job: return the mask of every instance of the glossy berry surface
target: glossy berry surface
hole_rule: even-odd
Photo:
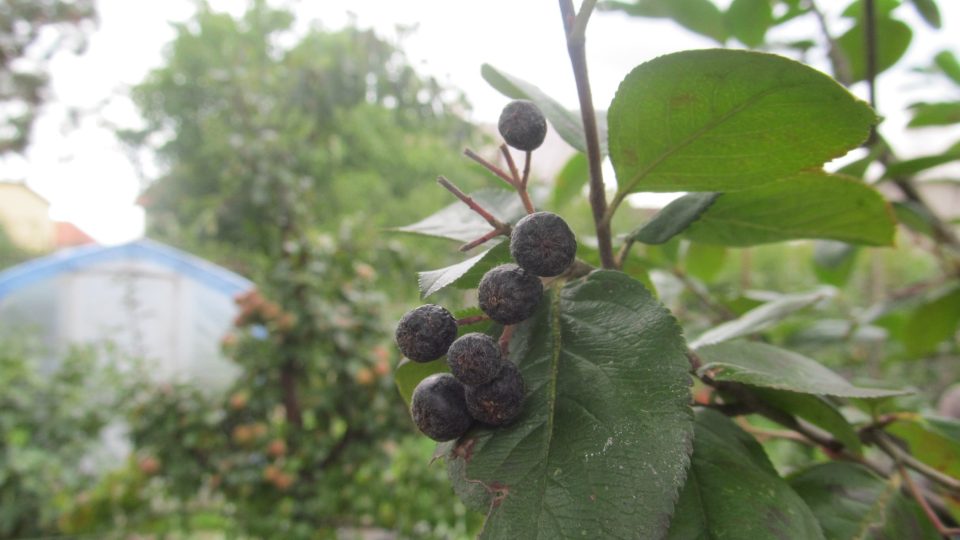
[[[538,277],[526,271],[515,264],[510,263],[498,266],[488,271],[480,281],[478,289],[479,307],[495,322],[506,325],[515,324],[527,319],[533,314],[543,294],[543,287]]]
[[[576,255],[577,243],[573,232],[564,220],[556,214],[549,212],[537,212],[525,216],[514,226],[510,240],[510,254],[521,268],[537,276],[548,277],[560,275],[573,263]]]
[[[431,304],[427,304],[414,309],[406,313],[400,320],[395,333],[395,340],[402,354],[409,359],[419,362],[428,362],[439,358],[444,355],[451,344],[456,338],[458,333],[456,320],[450,312],[441,306]]]
[[[531,151],[541,146],[545,138],[547,127],[544,115],[533,102],[525,100],[511,101],[503,110],[498,120],[498,129],[505,142],[511,147],[525,151]]]
[[[505,362],[498,376],[488,383],[472,387],[467,387],[465,394],[468,411],[473,418],[490,426],[498,427],[510,424],[517,418],[522,410],[524,398],[524,383],[519,370],[513,362]]]
[[[474,332],[466,334],[454,341],[447,352],[447,362],[453,375],[465,385],[473,386],[489,382],[496,377],[503,365],[499,343],[488,335]]]
[[[414,389],[411,402],[411,417],[420,431],[432,439],[438,441],[447,441],[459,438],[471,427],[472,420],[465,403],[465,387],[449,373],[440,373],[426,377]]]

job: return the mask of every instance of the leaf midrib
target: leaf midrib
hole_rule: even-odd
[[[545,514],[545,506],[547,483],[547,471],[549,471],[549,459],[554,431],[554,423],[556,412],[559,363],[562,340],[560,328],[560,304],[561,292],[559,285],[555,285],[551,300],[550,325],[553,336],[553,341],[550,370],[550,379],[547,397],[547,412],[546,435],[542,452],[542,462],[545,468],[545,473],[542,477],[542,483],[540,495],[540,506],[537,519],[538,533],[543,530],[543,518]]]

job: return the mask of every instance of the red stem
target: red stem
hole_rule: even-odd
[[[509,227],[502,222],[481,206],[471,197],[467,195],[443,176],[439,176],[437,180],[439,184],[452,193],[471,209],[486,220],[490,225],[496,229],[502,229]]]

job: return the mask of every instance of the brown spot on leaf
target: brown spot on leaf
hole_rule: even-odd
[[[510,490],[508,486],[499,482],[493,482],[487,487],[490,489],[492,497],[491,506],[493,508],[497,508],[508,495]]]

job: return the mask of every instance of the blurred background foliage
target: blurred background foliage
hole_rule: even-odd
[[[242,371],[227,393],[217,396],[187,385],[151,386],[134,371],[117,373],[80,350],[55,365],[37,365],[41,354],[20,343],[3,343],[0,355],[0,539],[55,535],[266,538],[376,537],[387,530],[402,538],[460,538],[475,535],[482,519],[454,498],[442,466],[431,465],[433,443],[415,434],[390,373],[400,359],[391,341],[394,320],[418,300],[413,274],[462,260],[449,243],[385,234],[385,228],[406,224],[454,201],[432,181],[443,173],[469,193],[491,183],[460,154],[465,146],[483,147],[491,141],[462,118],[470,108],[461,94],[415,72],[398,45],[359,28],[295,31],[293,14],[256,0],[245,14],[235,17],[199,4],[195,18],[178,26],[165,63],[131,92],[145,122],[143,128],[118,133],[135,155],[159,161],[141,198],[148,211],[148,235],[234,268],[260,285],[237,300],[241,314],[222,344]],[[888,381],[920,389],[903,407],[930,413],[950,384],[960,378],[958,259],[949,221],[897,186],[925,168],[878,178],[867,177],[868,161],[846,171],[891,189],[902,223],[896,248],[865,249],[829,242],[794,242],[738,250],[679,240],[638,248],[625,269],[655,289],[692,336],[786,295],[821,291],[821,299],[771,321],[761,338],[808,354],[855,380]],[[771,27],[814,14],[806,1],[733,1],[726,10],[706,1],[606,2],[604,7],[643,17],[667,18],[712,39],[804,57],[818,50],[829,56],[841,83],[863,79],[854,37],[839,37],[833,48],[820,35],[785,44],[764,41]],[[590,260],[589,207],[580,193],[587,176],[574,157],[542,198],[547,208],[565,213],[585,241],[581,256]],[[78,456],[95,456],[105,426],[122,424],[132,448],[129,458],[106,468]],[[783,469],[826,457],[785,442],[767,442],[773,461]],[[949,59],[940,59],[916,76],[960,80]],[[900,2],[890,1],[881,15],[909,42],[911,29],[895,17]],[[631,208],[617,218],[622,233],[650,212]],[[0,234],[0,265],[24,258]],[[470,304],[462,292],[445,291],[435,300],[461,308]],[[881,65],[893,65],[900,56],[890,49]]]

